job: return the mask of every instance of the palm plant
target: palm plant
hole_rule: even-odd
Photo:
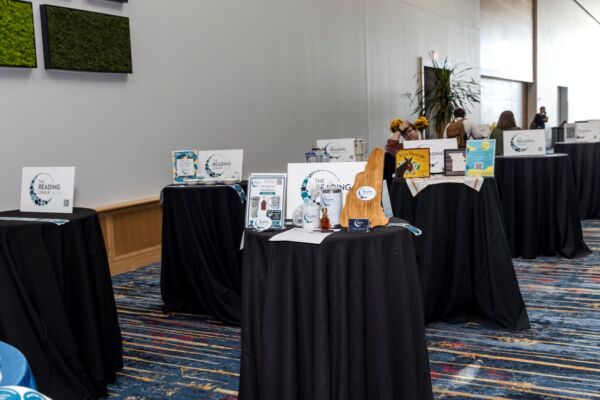
[[[413,103],[417,103],[412,113],[426,116],[432,123],[438,138],[443,136],[444,129],[448,122],[452,121],[454,109],[463,108],[467,113],[471,111],[471,104],[480,102],[480,84],[471,77],[468,78],[464,75],[473,68],[460,65],[454,66],[450,64],[446,57],[442,62],[435,60],[432,56],[432,67],[433,79],[426,84],[421,84],[413,97]]]

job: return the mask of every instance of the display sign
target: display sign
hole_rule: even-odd
[[[187,179],[195,179],[198,171],[198,155],[196,150],[180,150],[172,152],[172,167],[173,183],[183,183]]]
[[[581,123],[576,123],[575,133],[577,141],[588,142],[596,142],[600,141],[600,121],[594,120],[589,121]]]
[[[466,149],[446,149],[444,152],[445,161],[444,170],[444,175],[449,176],[461,176],[465,175],[466,165]]]
[[[439,173],[443,173],[444,169],[444,150],[449,149],[458,149],[458,144],[456,138],[449,139],[437,139],[414,141],[403,141],[404,149],[425,148],[430,148],[430,173],[434,174]]]
[[[545,130],[539,129],[537,130],[525,130],[515,131],[507,130],[503,132],[503,141],[504,155],[509,156],[520,156],[545,155],[546,151],[546,135]]]
[[[267,174],[253,174],[249,177],[247,190],[248,190],[245,221],[246,228],[259,227],[264,230],[267,225],[265,219],[267,218],[271,220],[270,227],[277,229],[283,229],[285,225],[286,184],[287,180],[286,174],[282,173],[272,173]]]
[[[466,176],[494,176],[495,150],[496,143],[495,139],[484,139],[482,140],[468,140],[466,147]]]
[[[72,213],[73,208],[74,192],[75,167],[23,167],[22,174],[20,211],[25,212],[58,213]]]
[[[424,148],[412,149],[400,149],[396,155],[396,177],[408,179],[411,178],[421,178],[430,176],[430,167],[431,163],[430,158],[430,150],[429,146]]]
[[[243,149],[235,149],[232,150],[198,151],[198,159],[199,167],[198,174],[200,178],[213,179],[219,180],[232,179],[240,180],[242,176],[243,158]]]
[[[329,162],[327,163],[292,163],[288,164],[287,213],[291,216],[298,206],[302,204],[305,199],[317,203],[320,199],[313,199],[310,192],[315,188],[321,190],[327,187],[338,187],[342,189],[343,203],[355,180],[356,174],[364,170],[366,162]]]
[[[317,140],[316,144],[318,148],[324,150],[326,156],[333,162],[348,162],[355,161],[355,138],[346,138],[344,139],[331,139]]]

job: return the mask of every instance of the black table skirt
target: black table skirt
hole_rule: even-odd
[[[425,400],[433,398],[414,248],[410,234],[401,228],[380,228],[369,234],[340,232],[331,235],[320,245],[267,241],[274,233],[246,232],[243,271],[243,292],[242,353],[240,387],[240,400],[280,400],[284,399],[313,400],[359,400],[370,399]]]
[[[569,258],[583,257],[591,253],[584,242],[579,215],[578,202],[571,163],[567,155],[563,154],[552,155],[527,157],[496,157],[495,174],[504,214],[507,235],[512,256],[530,259],[542,255],[552,256],[557,254]]]
[[[579,210],[581,219],[600,219],[600,142],[592,143],[556,143],[554,149],[556,153],[564,153],[568,154],[573,168],[575,183],[577,190],[579,201]]]
[[[459,322],[474,320],[490,326],[516,330],[529,328],[529,320],[513,266],[503,226],[501,207],[494,178],[486,178],[479,193],[463,184],[453,183],[438,184],[429,186],[413,197],[404,179],[395,179],[392,186],[391,198],[394,215],[407,221],[423,230],[423,234],[415,239],[416,249],[426,322],[440,321]]]
[[[244,225],[245,203],[242,203],[238,194],[233,188],[221,185],[215,186],[198,186],[189,187],[181,186],[169,186],[163,189],[162,265],[161,276],[161,290],[165,312],[178,311],[211,315],[226,323],[239,325],[241,320],[241,267],[242,257],[239,249]]]
[[[16,347],[23,352],[31,366],[40,391],[57,400],[77,400],[104,397],[107,393],[106,384],[115,380],[117,370],[122,368],[122,346],[108,262],[98,217],[95,211],[78,208],[71,214],[36,214],[14,211],[0,213],[2,217],[60,218],[71,220],[66,225],[58,226],[51,223],[0,221],[0,339]]]

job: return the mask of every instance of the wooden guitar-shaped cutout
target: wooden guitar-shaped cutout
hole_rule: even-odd
[[[371,227],[388,225],[389,218],[385,216],[381,205],[384,161],[384,157],[385,153],[383,149],[377,148],[371,152],[366,166],[365,171],[357,174],[351,191],[347,195],[345,204],[340,216],[340,224],[344,227],[348,228],[349,219],[366,218],[370,220]]]

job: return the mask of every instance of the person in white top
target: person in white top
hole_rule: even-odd
[[[470,119],[466,118],[466,114],[465,110],[461,108],[457,108],[453,114],[454,118],[445,128],[443,138],[448,138],[457,137],[458,148],[464,148],[468,139],[480,139],[485,136],[480,132],[478,128]]]

